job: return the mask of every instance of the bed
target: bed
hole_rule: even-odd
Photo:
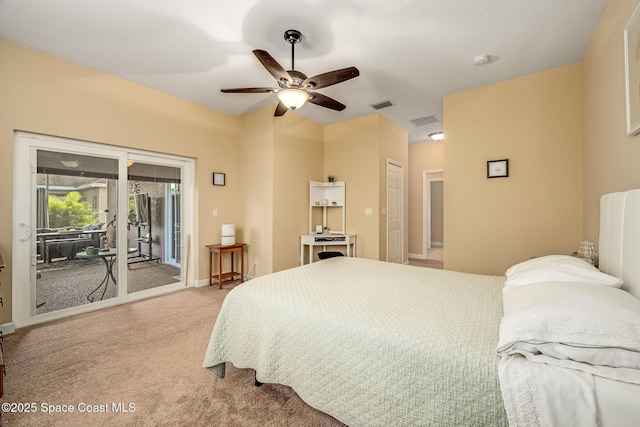
[[[537,267],[528,260],[509,270],[505,276],[486,276],[386,263],[361,258],[337,257],[261,277],[234,288],[226,297],[211,336],[202,366],[223,379],[226,363],[256,370],[256,382],[290,385],[305,402],[350,426],[403,425],[473,426],[570,425],[559,421],[580,420],[581,425],[620,425],[639,419],[640,383],[634,375],[640,374],[640,343],[640,299],[640,225],[640,190],[603,196],[601,204],[600,272],[583,261],[566,256],[539,259]],[[629,318],[613,320],[624,323],[623,342],[587,343],[570,342],[568,351],[562,337],[550,337],[561,342],[544,342],[531,334],[530,312],[538,313],[544,329],[545,317],[558,310],[566,314],[564,307],[554,305],[559,300],[573,306],[571,298],[584,293],[592,305],[578,304],[579,308],[599,311],[600,292],[620,298]],[[594,346],[607,352],[594,361],[572,360],[575,347],[590,352]],[[597,365],[605,358],[624,358],[626,365],[621,367]],[[602,308],[604,318],[612,316]],[[540,279],[541,272],[551,275]],[[521,283],[533,277],[533,283]],[[561,391],[566,399],[557,399]]]

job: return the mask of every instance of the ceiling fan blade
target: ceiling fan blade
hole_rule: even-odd
[[[315,89],[327,87],[359,76],[359,71],[355,66],[342,69],[336,70],[310,77],[303,81],[302,86],[305,87],[309,87]]]
[[[282,102],[278,102],[278,103],[275,110],[274,115],[276,117],[282,116],[286,113],[288,109]]]
[[[319,93],[313,92],[309,92],[310,97],[308,101],[314,104],[337,111],[343,111],[346,107],[345,105],[329,97]]]
[[[258,59],[271,75],[277,79],[278,81],[283,80],[291,82],[291,78],[285,69],[267,52],[263,50],[256,49],[252,51]]]
[[[271,93],[275,90],[273,88],[261,87],[257,87],[253,88],[237,88],[225,89],[221,89],[221,92],[226,93]]]

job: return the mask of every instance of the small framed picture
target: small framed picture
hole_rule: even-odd
[[[224,186],[225,184],[225,173],[214,172],[213,175],[213,185],[220,186]]]
[[[500,160],[493,160],[487,161],[487,178],[496,178],[507,177],[509,176],[508,165],[508,159],[502,159]]]

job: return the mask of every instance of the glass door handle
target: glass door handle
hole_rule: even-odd
[[[32,229],[30,225],[26,223],[22,222],[20,222],[20,241],[24,242],[25,241],[26,241],[31,237],[32,233]]]

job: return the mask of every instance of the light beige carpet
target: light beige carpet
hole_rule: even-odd
[[[12,426],[341,426],[335,419],[308,406],[289,387],[267,384],[258,388],[253,385],[254,371],[235,369],[227,363],[227,378],[220,380],[201,367],[206,347],[223,299],[233,285],[225,284],[223,291],[213,287],[188,289],[171,294],[18,330],[4,340],[6,370],[4,402],[33,403],[34,413],[2,413],[2,425]],[[62,410],[65,404],[75,412],[45,413],[44,409]],[[107,411],[89,413],[86,408]],[[119,408],[126,408],[128,412],[114,412]]]

